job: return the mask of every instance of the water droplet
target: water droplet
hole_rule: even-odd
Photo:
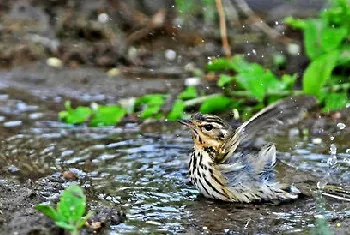
[[[279,25],[279,22],[277,21],[275,21],[275,25]]]
[[[337,158],[334,154],[333,156],[329,157],[327,160],[328,165],[331,167],[335,166],[337,163]]]
[[[328,182],[326,181],[321,181],[317,182],[317,187],[318,189],[322,189],[326,186]]]
[[[256,54],[256,50],[254,48],[252,51],[255,56]]]
[[[334,155],[337,153],[337,146],[336,148],[335,144],[331,144],[330,147],[330,152],[333,156]]]
[[[109,21],[110,19],[109,15],[106,13],[100,13],[98,16],[98,21],[101,23],[105,23]]]
[[[334,140],[334,136],[330,136],[330,140],[334,141],[332,140]]]
[[[338,123],[337,126],[340,130],[342,130],[347,126],[343,123]]]
[[[322,144],[322,139],[320,138],[314,138],[316,139],[312,139],[312,143],[318,145]]]

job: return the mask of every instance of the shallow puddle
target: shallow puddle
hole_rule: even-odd
[[[203,233],[217,234],[256,233],[273,233],[306,234],[315,227],[316,218],[326,215],[332,228],[345,234],[345,230],[350,224],[350,203],[326,199],[308,198],[279,205],[268,204],[252,205],[223,203],[206,199],[200,196],[187,179],[187,161],[192,145],[189,132],[175,123],[156,123],[157,129],[141,127],[135,124],[127,124],[122,128],[93,128],[68,126],[56,121],[52,114],[34,102],[30,104],[20,100],[12,100],[4,90],[0,98],[1,105],[0,114],[0,127],[2,135],[1,150],[1,174],[24,182],[30,179],[35,182],[39,178],[69,170],[77,175],[80,183],[85,189],[91,210],[99,203],[114,208],[121,208],[126,214],[127,220],[123,223],[111,227],[111,234],[127,234],[144,233],[148,234]],[[349,168],[350,154],[348,148],[349,133],[338,131],[332,138],[327,133],[312,137],[299,134],[298,129],[294,128],[269,138],[276,143],[282,160],[300,170],[319,176],[321,182],[335,179],[340,183],[346,183],[350,181]],[[59,193],[45,195],[47,201],[57,198]],[[337,148],[334,156],[329,155],[331,143]],[[314,142],[315,138],[323,139]]]

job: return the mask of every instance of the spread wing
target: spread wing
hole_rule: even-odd
[[[312,96],[298,96],[294,97],[290,97],[282,100],[267,107],[256,114],[251,118],[247,121],[242,124],[231,136],[229,136],[226,142],[222,147],[221,152],[225,157],[223,157],[221,162],[223,161],[235,151],[239,145],[244,145],[245,142],[253,138],[257,133],[278,125],[289,125],[295,123],[299,121],[303,118],[306,111],[316,104],[316,99]]]

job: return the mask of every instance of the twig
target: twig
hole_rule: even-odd
[[[268,25],[259,17],[254,13],[249,6],[245,1],[246,0],[233,0],[235,1],[237,5],[253,24],[257,27],[269,37],[273,39],[278,40],[284,43],[289,43],[293,42],[293,40],[285,36],[280,34],[279,32],[272,28]]]
[[[221,0],[215,0],[217,9],[219,15],[219,19],[220,31],[222,41],[224,52],[227,58],[230,58],[231,56],[231,48],[228,42],[226,28],[226,23],[225,14]]]
[[[166,11],[163,9],[154,14],[152,18],[153,19],[149,19],[146,21],[147,23],[144,27],[137,31],[135,31],[128,36],[126,42],[127,40],[127,44],[130,45],[139,40],[145,37],[150,33],[164,26],[165,21]]]

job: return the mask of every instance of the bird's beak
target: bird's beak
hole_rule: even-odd
[[[190,120],[178,120],[178,122],[192,129],[194,128],[194,123]]]

